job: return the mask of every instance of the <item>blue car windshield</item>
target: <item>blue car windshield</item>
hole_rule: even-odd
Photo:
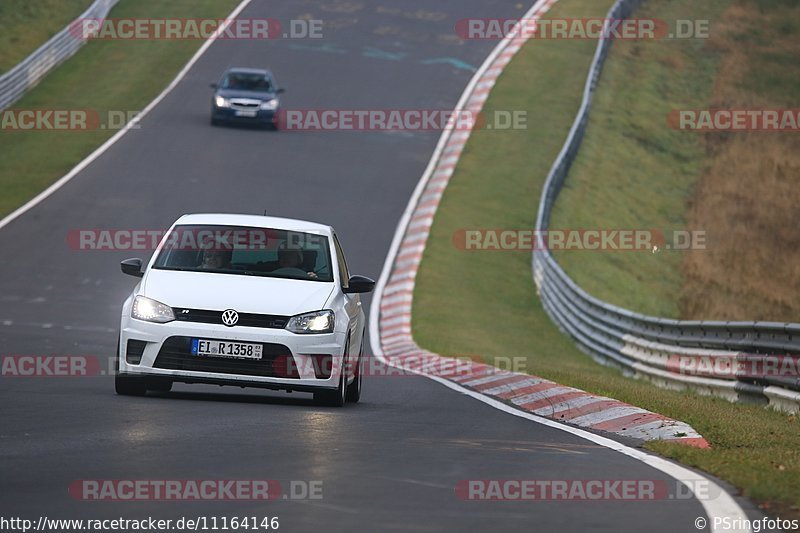
[[[259,92],[269,92],[273,90],[273,84],[269,77],[262,74],[246,73],[230,73],[225,76],[220,88],[226,89]]]

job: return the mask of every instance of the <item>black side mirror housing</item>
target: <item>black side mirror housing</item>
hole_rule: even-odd
[[[347,294],[362,293],[369,293],[373,291],[376,283],[374,280],[363,276],[355,275],[349,278],[348,287],[343,289],[343,292]]]
[[[210,86],[212,89],[216,89],[218,88],[218,84],[216,83],[211,83]]]
[[[120,265],[121,269],[124,274],[140,278],[144,277],[144,273],[142,270],[142,260],[138,258],[123,260]]]
[[[276,94],[281,94],[286,92],[286,89],[284,88],[279,88],[276,90]]]

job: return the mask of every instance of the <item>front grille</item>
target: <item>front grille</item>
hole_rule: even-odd
[[[284,329],[290,317],[285,316],[243,313],[239,313],[239,320],[236,326],[255,327],[278,329]],[[223,325],[222,318],[223,311],[219,311],[177,308],[172,308],[177,321],[214,324]]]
[[[192,337],[175,336],[167,339],[163,344],[154,364],[154,368],[203,372],[210,372],[265,377],[299,378],[299,373],[295,364],[289,348],[282,344],[262,343],[263,349],[261,360],[250,360],[215,357],[207,357],[195,356],[191,354]]]
[[[250,109],[257,109],[261,104],[261,102],[257,100],[249,100],[245,99],[243,100],[231,99],[231,105],[233,108]]]

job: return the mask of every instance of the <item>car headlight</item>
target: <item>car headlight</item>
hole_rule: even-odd
[[[274,99],[264,102],[260,105],[260,109],[265,110],[273,110],[277,109],[279,103],[279,99]]]
[[[290,318],[286,326],[286,330],[299,334],[312,334],[333,333],[335,325],[335,315],[333,311],[329,310],[314,312],[295,316]]]
[[[224,108],[230,107],[230,103],[229,100],[221,96],[216,96],[215,99],[215,103],[217,107]]]
[[[134,301],[131,313],[132,318],[149,322],[162,323],[166,323],[175,320],[174,313],[170,307],[158,301],[142,296],[137,296]]]

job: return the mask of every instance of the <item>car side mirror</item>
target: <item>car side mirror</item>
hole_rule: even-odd
[[[211,83],[210,86],[212,89],[216,89],[218,88],[218,84],[216,83]]]
[[[374,280],[363,276],[355,275],[349,278],[348,287],[343,289],[343,292],[347,294],[360,293],[369,293],[373,291],[376,283]]]
[[[281,94],[286,92],[286,89],[284,88],[279,88],[276,90],[276,94]]]
[[[145,275],[142,271],[142,260],[138,258],[123,260],[120,265],[121,269],[124,274],[140,278],[141,278]]]

